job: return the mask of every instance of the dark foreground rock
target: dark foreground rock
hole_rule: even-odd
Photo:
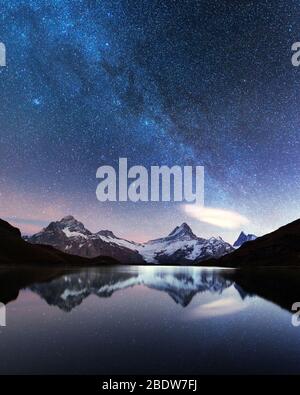
[[[291,223],[282,227],[275,231],[258,238],[255,240],[246,242],[237,250],[232,253],[215,260],[211,260],[205,263],[212,266],[233,267],[247,267],[280,266],[288,267],[295,266],[300,266],[300,219],[299,219]]]

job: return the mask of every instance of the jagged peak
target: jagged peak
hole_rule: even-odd
[[[59,230],[64,231],[64,229],[68,229],[74,231],[79,231],[83,233],[90,234],[92,233],[89,230],[85,228],[84,224],[76,219],[75,217],[71,215],[67,215],[60,220],[51,222],[46,228],[44,228],[42,232],[45,231],[51,231],[59,229]]]
[[[59,221],[58,222],[80,222],[76,220],[74,216],[70,215],[68,215],[64,217]]]
[[[242,245],[244,242],[249,241],[255,240],[257,237],[256,235],[252,234],[248,234],[243,231],[242,230],[239,236],[236,241],[235,241],[233,245],[234,247],[238,247]]]
[[[58,222],[65,223],[69,224],[69,223],[73,224],[74,223],[80,224],[83,223],[79,221],[72,215],[66,215],[66,216],[61,219],[62,220],[56,221]]]
[[[174,236],[187,234],[188,235],[195,236],[192,230],[188,224],[184,222],[179,226],[175,227],[172,231],[168,236]]]

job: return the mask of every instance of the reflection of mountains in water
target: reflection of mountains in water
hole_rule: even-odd
[[[233,285],[243,300],[247,296],[256,296],[272,302],[290,312],[293,303],[300,300],[300,268],[272,268],[244,270],[217,269],[190,267],[167,267],[155,266],[123,267],[119,266],[78,269],[70,269],[59,267],[44,267],[40,269],[33,267],[24,267],[0,268],[0,302],[6,304],[17,299],[20,290],[27,288],[38,294],[50,305],[56,306],[65,311],[70,311],[91,294],[101,297],[110,297],[114,292],[136,286],[143,286],[167,293],[174,301],[184,307],[188,305],[196,294],[207,291],[220,294],[227,288]]]
[[[232,281],[223,277],[219,271],[205,270],[200,270],[196,268],[176,269],[172,270],[168,269],[150,267],[148,268],[140,268],[135,271],[129,272],[120,271],[116,269],[112,270],[106,269],[101,271],[94,269],[85,270],[77,273],[66,274],[47,283],[36,284],[30,287],[32,291],[38,294],[50,305],[54,305],[65,311],[70,311],[90,295],[96,295],[99,297],[110,297],[117,291],[136,286],[145,286],[152,289],[165,292],[177,303],[184,307],[188,305],[196,294],[207,291],[215,293],[220,293],[231,285]]]

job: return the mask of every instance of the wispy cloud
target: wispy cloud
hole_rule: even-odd
[[[194,205],[184,205],[184,211],[191,217],[203,222],[207,223],[224,228],[231,229],[235,229],[245,225],[250,224],[248,218],[236,212],[217,208],[200,206]]]

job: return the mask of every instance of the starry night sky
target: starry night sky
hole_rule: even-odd
[[[291,65],[291,45],[300,39],[300,1],[292,0],[269,1],[173,0],[94,0],[68,1],[0,0],[0,41],[5,43],[7,51],[7,67],[0,70],[0,216],[14,223],[26,233],[36,232],[50,221],[71,213],[93,231],[109,228],[118,235],[137,240],[143,240],[164,235],[183,221],[188,222],[196,233],[203,236],[221,235],[226,240],[233,241],[241,229],[220,228],[189,218],[178,203],[100,203],[96,198],[96,169],[102,165],[117,165],[118,157],[127,157],[130,165],[205,165],[205,205],[234,211],[250,219],[246,231],[260,235],[299,217],[300,201],[300,70]]]

